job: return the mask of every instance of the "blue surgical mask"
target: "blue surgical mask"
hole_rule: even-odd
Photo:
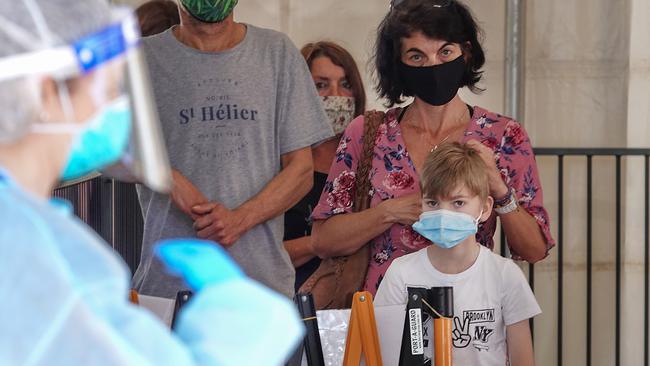
[[[449,249],[454,247],[470,236],[477,234],[479,220],[482,215],[482,210],[477,219],[467,214],[441,209],[440,210],[428,211],[421,214],[419,220],[413,224],[413,229],[421,235],[440,247],[444,249]]]
[[[85,123],[75,138],[65,167],[61,176],[62,180],[68,180],[78,178],[116,162],[122,157],[128,145],[131,136],[132,124],[132,116],[128,98],[121,97],[102,108],[92,119]]]

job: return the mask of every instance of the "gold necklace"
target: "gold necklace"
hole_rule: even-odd
[[[453,133],[446,136],[446,137],[437,144],[435,144],[433,148],[429,151],[431,152],[435,152],[433,151],[437,150],[438,146],[443,144],[444,142],[450,138]]]
[[[430,149],[430,153],[438,149],[437,148],[449,139],[456,131],[453,131],[440,141],[438,143],[434,144],[430,142],[427,143],[434,146]],[[408,124],[409,126],[414,129],[419,131],[423,131],[424,129],[414,125],[415,124],[409,123]],[[458,122],[462,119],[466,112],[464,110],[463,112],[457,119],[456,117],[456,122]],[[421,132],[420,136],[424,136],[425,134]]]

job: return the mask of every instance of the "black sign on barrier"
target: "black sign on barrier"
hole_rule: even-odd
[[[399,366],[431,366],[432,362],[431,357],[431,352],[427,352],[430,348],[430,344],[431,338],[428,329],[432,329],[430,321],[432,317],[428,309],[424,304],[423,299],[426,301],[429,297],[430,291],[425,288],[418,288],[408,287],[408,298],[402,342],[399,361]]]
[[[431,366],[434,362],[432,359],[434,344],[433,343],[434,324],[433,320],[438,319],[442,317],[448,320],[453,318],[453,287],[431,287],[433,288],[407,287],[408,297],[399,363],[400,366]]]
[[[453,287],[432,287],[429,291],[428,299],[429,303],[439,314],[432,314],[436,319],[441,315],[446,318],[453,318],[454,314],[453,303]]]

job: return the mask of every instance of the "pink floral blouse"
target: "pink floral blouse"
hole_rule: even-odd
[[[515,189],[520,205],[536,219],[546,239],[547,251],[555,245],[550,232],[548,215],[543,206],[543,197],[536,164],[529,138],[525,130],[518,122],[475,106],[473,114],[462,141],[477,140],[494,150],[497,165],[507,185]],[[400,108],[388,110],[384,123],[379,128],[371,171],[371,208],[383,201],[419,192],[419,176],[406,148],[398,120]],[[331,167],[324,190],[312,214],[313,220],[324,220],[334,215],[351,212],[354,199],[355,175],[363,143],[363,115],[352,122],[345,132],[338,147],[336,158]],[[409,226],[395,224],[371,241],[371,257],[364,289],[374,294],[391,262],[396,258],[416,251],[431,244],[428,240],[418,234]],[[487,248],[494,248],[493,236],[495,232],[497,215],[493,212],[489,220],[481,225],[476,239]],[[513,258],[520,259],[514,252]]]

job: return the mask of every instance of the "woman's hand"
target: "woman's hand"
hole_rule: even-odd
[[[503,198],[509,194],[509,188],[502,179],[501,174],[496,165],[496,161],[494,153],[491,149],[476,140],[470,140],[466,144],[476,151],[488,167],[490,195],[495,199]]]
[[[385,220],[389,223],[398,223],[404,225],[411,225],[418,220],[420,215],[422,212],[422,203],[421,196],[418,192],[417,194],[412,194],[398,198],[386,200],[379,204],[377,207],[383,209]]]
[[[515,253],[530,263],[534,263],[544,258],[547,254],[547,242],[537,221],[527,210],[517,208],[517,210],[500,216],[500,221],[509,245]],[[473,140],[466,143],[471,147],[480,155],[483,161],[487,164],[489,171],[489,175],[490,195],[497,200],[506,197],[509,193],[509,188],[504,182],[498,169],[493,151],[478,141]]]

